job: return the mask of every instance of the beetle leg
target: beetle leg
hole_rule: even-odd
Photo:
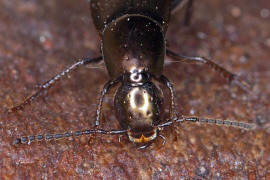
[[[172,0],[171,5],[171,11],[173,11],[173,12],[179,9],[181,9],[186,5],[189,0]]]
[[[188,0],[186,9],[184,21],[184,25],[187,26],[189,25],[191,20],[193,10],[192,12],[192,10],[193,0]]]
[[[61,80],[61,79],[72,71],[76,69],[81,66],[93,63],[97,63],[101,61],[102,59],[101,55],[100,57],[94,58],[88,58],[82,59],[72,65],[66,69],[49,80],[44,83],[45,84],[40,85],[38,89],[35,93],[28,97],[21,103],[17,105],[10,108],[8,112],[10,113],[15,112],[19,110],[22,110],[24,107],[32,102],[38,97],[45,91],[52,87],[57,81]]]
[[[251,87],[250,86],[247,82],[244,81],[239,79],[237,75],[234,74],[222,67],[217,64],[209,59],[208,59],[204,57],[194,57],[184,56],[176,53],[168,49],[166,49],[167,56],[176,60],[183,62],[192,63],[197,63],[195,62],[201,63],[206,65],[212,69],[216,71],[222,76],[230,82],[228,83],[235,84],[245,91],[252,94],[252,93],[250,90]]]
[[[190,24],[190,20],[192,16],[192,12],[193,0],[172,0],[171,7],[172,13],[176,12],[178,10],[184,8],[182,7],[186,7],[184,22],[184,25],[188,26]]]
[[[102,90],[101,95],[99,99],[99,102],[96,113],[96,120],[95,125],[97,126],[99,125],[100,117],[101,114],[103,101],[106,94],[109,90],[112,87],[117,84],[120,80],[121,76],[119,78],[112,80],[108,81],[104,86]]]
[[[177,119],[177,116],[175,104],[174,89],[172,83],[163,75],[161,75],[161,76],[158,80],[167,87],[170,91],[170,99],[171,97],[170,102],[170,117],[173,121],[173,119]]]

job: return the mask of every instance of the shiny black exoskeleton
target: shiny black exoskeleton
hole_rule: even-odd
[[[68,137],[73,135],[77,136],[95,133],[110,134],[127,134],[130,141],[137,143],[147,143],[157,138],[162,127],[169,126],[174,122],[191,121],[196,121],[220,124],[225,124],[238,127],[249,128],[249,124],[199,118],[195,117],[177,118],[174,100],[173,87],[169,80],[162,73],[164,64],[164,60],[166,55],[176,60],[187,62],[196,62],[205,64],[218,71],[231,82],[236,82],[240,85],[245,88],[245,84],[239,81],[236,76],[208,59],[199,57],[190,57],[179,55],[167,49],[166,45],[165,36],[171,12],[175,7],[187,4],[186,19],[185,24],[188,24],[188,20],[191,14],[192,0],[110,0],[91,0],[90,5],[93,20],[102,40],[101,44],[102,57],[84,59],[79,61],[41,86],[40,90],[27,99],[21,104],[10,109],[10,111],[16,111],[23,108],[27,104],[34,100],[41,92],[50,87],[58,80],[71,71],[83,65],[95,63],[104,60],[110,79],[105,85],[102,92],[97,109],[96,126],[98,126],[104,97],[111,87],[119,83],[121,84],[116,93],[114,101],[116,111],[122,130],[107,130],[98,129],[79,131],[73,133],[69,132],[61,134],[52,134],[23,137],[16,140],[15,143],[21,143],[44,139],[48,140],[53,139],[59,139],[63,137]],[[157,82],[166,85],[170,92],[170,117],[169,121],[164,121],[163,116],[163,99],[161,89],[156,86]]]
[[[109,74],[112,79],[121,79],[122,84],[118,89],[115,98],[115,107],[120,123],[124,129],[128,129],[128,135],[130,140],[134,142],[147,142],[157,137],[157,130],[156,125],[160,123],[162,100],[158,89],[152,81],[153,78],[159,79],[162,74],[166,48],[165,41],[165,34],[170,13],[170,1],[159,0],[157,1],[118,1],[113,8],[111,4],[106,1],[95,0],[91,2],[91,10],[95,25],[102,35],[102,51],[105,63]],[[122,3],[122,7],[117,5]]]

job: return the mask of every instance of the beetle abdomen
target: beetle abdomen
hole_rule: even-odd
[[[167,27],[167,22],[169,21],[171,0],[119,0],[115,0],[111,2],[107,0],[92,0],[91,3],[91,11],[95,26],[100,33],[101,34],[105,27],[114,20],[124,15],[129,14],[137,14],[146,16],[150,17],[158,22],[164,26],[164,28]]]

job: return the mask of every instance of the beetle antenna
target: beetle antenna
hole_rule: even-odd
[[[109,130],[109,131],[101,129],[92,129],[90,130],[86,130],[71,132],[73,131],[62,133],[53,134],[35,135],[25,136],[15,139],[13,143],[14,145],[21,144],[31,144],[31,142],[36,141],[43,141],[58,140],[64,138],[75,137],[87,135],[92,134],[101,134],[116,135],[123,134],[127,132],[127,130]]]
[[[174,123],[177,122],[177,123],[181,123],[186,121],[187,122],[196,122],[209,124],[213,124],[223,126],[228,126],[236,128],[239,128],[247,130],[251,130],[256,128],[256,125],[251,123],[240,122],[236,121],[228,120],[215,119],[209,118],[202,118],[193,116],[189,117],[182,116],[182,118],[174,120],[171,120],[161,124],[156,127],[161,128],[165,127],[170,126]]]

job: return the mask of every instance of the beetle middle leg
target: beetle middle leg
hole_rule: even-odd
[[[222,67],[212,61],[211,60],[204,57],[193,57],[181,55],[174,52],[168,49],[166,49],[167,56],[176,60],[183,62],[192,63],[197,63],[195,62],[201,63],[206,65],[212,69],[216,71],[222,76],[230,82],[228,83],[235,84],[245,91],[249,93],[251,93],[250,89],[250,85],[244,81],[240,80],[237,75],[234,74]]]
[[[79,61],[75,63],[66,69],[49,80],[44,83],[45,84],[40,85],[38,90],[33,94],[27,98],[21,103],[20,104],[10,108],[8,111],[10,113],[15,112],[19,110],[22,110],[24,107],[32,102],[38,97],[45,91],[52,87],[56,82],[60,80],[65,76],[67,75],[72,71],[80,67],[81,66],[90,64],[94,63],[98,63],[103,59],[100,55],[100,57],[94,58],[88,58],[82,59]]]

